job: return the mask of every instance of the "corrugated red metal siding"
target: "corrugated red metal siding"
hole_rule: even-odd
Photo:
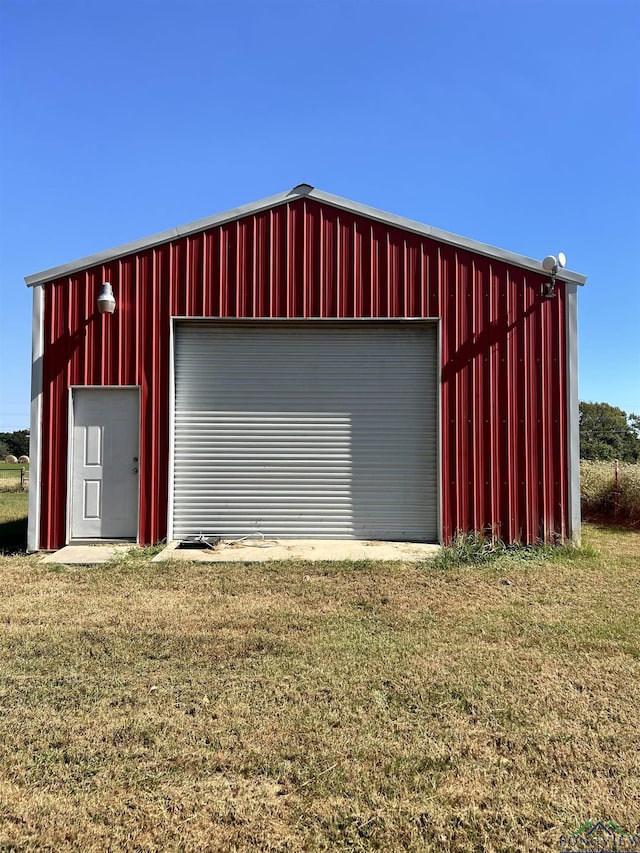
[[[290,318],[370,318],[441,317],[442,352],[442,505],[444,541],[449,541],[457,530],[491,529],[508,541],[565,538],[567,522],[564,287],[559,283],[556,299],[540,298],[541,276],[307,199],[298,200],[47,284],[45,288],[45,342],[43,399],[41,548],[56,548],[65,543],[68,402],[70,385],[139,385],[141,390],[140,540],[148,544],[166,536],[169,432],[169,338],[171,317]],[[99,316],[94,306],[99,284],[110,280],[118,303],[114,316]]]

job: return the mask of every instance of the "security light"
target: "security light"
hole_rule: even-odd
[[[111,314],[115,311],[116,303],[113,293],[112,286],[109,282],[105,282],[101,287],[97,300],[97,305],[99,313],[103,314],[106,313]]]
[[[551,274],[551,281],[543,283],[541,292],[543,297],[547,298],[551,298],[555,296],[555,292],[556,276],[559,269],[565,267],[566,263],[566,257],[563,252],[559,252],[557,258],[553,255],[549,255],[544,258],[542,262],[542,266],[545,271]]]

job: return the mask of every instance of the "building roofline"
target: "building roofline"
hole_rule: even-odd
[[[439,241],[460,248],[543,274],[545,274],[541,261],[467,238],[319,190],[308,184],[299,184],[291,190],[202,219],[60,265],[25,277],[26,286],[41,284],[166,243],[278,206],[302,197],[307,197],[330,206],[363,216],[372,220]],[[579,285],[586,283],[586,276],[563,268],[556,278]]]

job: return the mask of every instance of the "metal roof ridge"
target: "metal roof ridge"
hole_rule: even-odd
[[[449,232],[314,188],[310,184],[302,183],[289,190],[180,226],[72,261],[25,277],[26,286],[32,286],[43,283],[165,243],[281,205],[296,198],[307,197],[379,222],[428,237],[442,242],[538,272],[544,273],[541,261]],[[581,285],[586,282],[586,275],[563,269],[557,274],[557,279]]]

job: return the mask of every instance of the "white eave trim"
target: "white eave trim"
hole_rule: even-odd
[[[302,197],[307,197],[328,205],[404,230],[520,267],[544,274],[541,261],[511,252],[346,199],[314,188],[307,184],[301,184],[289,191],[277,194],[237,208],[110,249],[40,272],[24,277],[27,287],[44,283],[129,255],[251,215],[259,213]],[[559,280],[582,285],[586,282],[586,276],[572,271],[562,270]]]

